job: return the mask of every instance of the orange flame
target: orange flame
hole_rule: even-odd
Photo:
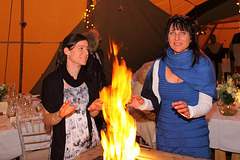
[[[103,88],[100,94],[100,98],[103,102],[103,107],[102,109],[104,118],[107,124],[107,130],[105,133],[102,129],[101,133],[102,139],[101,141],[103,149],[103,154],[104,160],[134,160],[136,156],[140,154],[140,149],[139,144],[135,142],[136,134],[136,122],[130,114],[126,110],[125,104],[127,104],[131,97],[131,80],[132,72],[128,69],[127,69],[125,61],[122,58],[120,66],[116,56],[117,51],[116,49],[118,48],[116,44],[113,44],[114,54],[115,59],[114,60],[113,66],[112,85],[108,87]]]
[[[109,35],[109,40],[110,44],[109,42],[110,48],[110,52],[108,54],[108,58],[109,60],[112,53],[115,57],[116,57],[118,53],[120,47],[122,47],[123,43],[120,45],[114,44],[116,43],[111,43],[112,41],[110,36]]]

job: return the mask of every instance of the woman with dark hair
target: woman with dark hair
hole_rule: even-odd
[[[99,98],[99,92],[106,83],[105,76],[98,61],[88,54],[88,42],[86,37],[80,34],[69,34],[63,41],[59,49],[57,64],[57,69],[46,77],[43,82],[42,91],[42,102],[45,109],[44,112],[44,122],[49,125],[53,125],[50,159],[57,160],[69,160],[74,158],[83,152],[99,144],[100,142],[99,134],[93,117],[97,117],[101,109],[102,103]],[[90,107],[96,110],[88,111],[89,107]]]
[[[204,116],[209,112],[212,106],[213,98],[216,98],[216,84],[214,68],[209,58],[200,50],[196,33],[195,25],[189,17],[180,15],[175,15],[170,18],[165,29],[166,45],[166,52],[159,58],[155,61],[146,78],[143,89],[140,96],[132,94],[132,98],[128,105],[130,107],[134,107],[143,110],[153,110],[157,113],[156,118],[157,128],[156,132],[157,148],[158,150],[185,155],[192,156],[196,158],[203,158],[210,159],[211,151],[209,147],[209,135],[208,124]]]

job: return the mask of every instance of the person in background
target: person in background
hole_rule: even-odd
[[[156,126],[155,122],[156,114],[148,110],[140,110],[132,107],[128,107],[128,111],[131,116],[136,120],[137,130],[137,136],[140,136],[146,143],[151,149],[156,149],[156,143],[155,139]],[[150,61],[145,63],[132,75],[132,85],[133,83],[132,89],[132,93],[139,95],[141,95],[141,93],[144,83],[146,76],[154,61]]]
[[[89,42],[89,50],[90,54],[92,54],[94,58],[97,58],[98,59],[100,64],[101,64],[103,69],[104,69],[104,55],[102,50],[100,48],[99,50],[99,45],[101,41],[101,37],[100,34],[97,29],[92,28],[92,29],[89,30],[83,33],[84,36],[86,36]]]
[[[128,107],[134,107],[141,110],[154,110],[157,114],[156,134],[157,150],[200,158],[210,159],[211,151],[209,147],[209,135],[208,124],[204,116],[211,110],[213,98],[216,98],[216,82],[213,64],[209,58],[199,49],[198,39],[196,33],[196,27],[193,21],[187,16],[179,15],[175,15],[170,17],[165,29],[166,52],[164,52],[162,56],[155,61],[148,73],[140,96],[133,93],[131,99],[127,106]]]
[[[103,71],[104,73],[104,57],[103,52],[102,50],[98,48],[100,43],[101,39],[100,35],[97,29],[93,29],[93,28],[83,33],[84,36],[88,39],[89,45],[89,54],[93,56],[94,58],[98,60]],[[94,118],[96,123],[99,134],[101,137],[100,132],[102,128],[103,130],[106,126],[106,124],[105,122],[102,114],[100,114],[100,115]]]
[[[57,69],[46,77],[43,82],[42,91],[42,103],[45,109],[44,112],[44,122],[49,125],[53,125],[50,159],[55,160],[69,160],[74,158],[83,152],[99,144],[100,140],[97,128],[93,117],[98,116],[102,103],[99,98],[99,92],[105,85],[106,81],[105,76],[101,69],[100,65],[96,59],[89,55],[88,48],[88,42],[86,37],[80,34],[69,34],[62,42],[58,52]],[[88,111],[87,108],[91,106],[93,108],[98,108],[99,110]]]
[[[217,80],[222,77],[219,74],[219,72],[221,67],[220,63],[222,63],[222,58],[224,58],[224,56],[222,44],[216,41],[216,36],[213,34],[211,34],[210,37],[210,44],[209,42],[206,46],[205,52],[207,56],[211,59],[214,64],[216,76],[216,80]]]
[[[232,42],[230,43],[230,47],[229,47],[232,54],[232,56],[234,59],[234,73],[240,73],[240,33],[236,33],[236,35],[235,33],[232,39]],[[231,59],[231,56],[230,57]]]
[[[229,46],[229,52],[228,57],[230,60],[230,64],[231,76],[234,72],[234,66],[235,58],[233,54],[232,45],[232,41]]]

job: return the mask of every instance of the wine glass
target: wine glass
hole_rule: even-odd
[[[41,118],[43,117],[43,106],[40,102],[34,105],[37,112],[38,117]]]
[[[16,116],[16,105],[15,107],[14,103],[10,103],[8,109],[7,114],[9,117],[13,117]]]

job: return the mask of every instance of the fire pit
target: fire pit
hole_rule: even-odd
[[[141,147],[140,150],[140,155],[137,156],[135,160],[205,160],[203,159],[197,158],[197,159],[192,157],[186,156],[182,156],[178,154],[175,154],[161,151],[145,148]],[[103,160],[103,150],[101,146],[101,145],[98,146],[88,151],[83,153],[74,159],[75,160]]]

